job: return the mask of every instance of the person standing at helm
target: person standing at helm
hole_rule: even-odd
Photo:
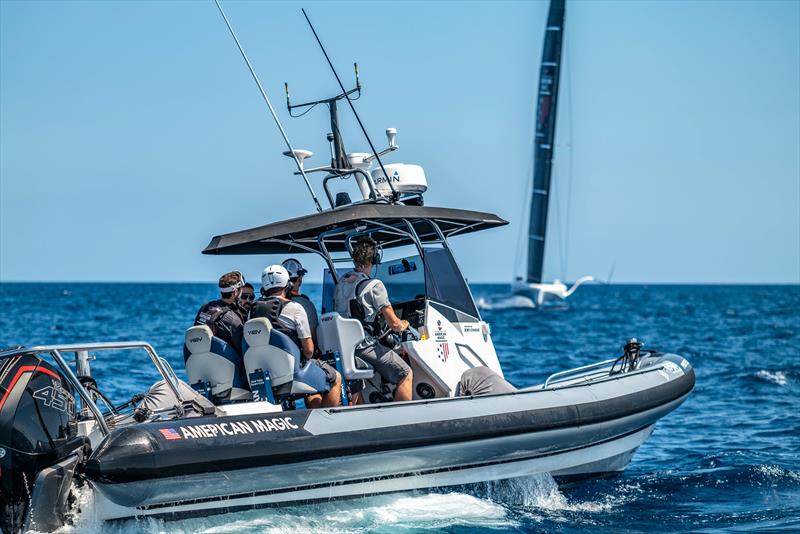
[[[303,307],[288,298],[291,288],[289,272],[281,265],[270,265],[265,268],[262,274],[262,297],[253,303],[251,308],[249,318],[266,317],[271,323],[274,329],[287,335],[300,349],[305,360],[310,360],[317,368],[319,379],[316,383],[309,383],[315,390],[323,392],[322,395],[309,395],[306,399],[306,404],[310,408],[337,406],[341,404],[341,377],[334,367],[314,357],[315,348],[307,315]]]
[[[394,332],[402,332],[409,328],[408,321],[399,319],[391,306],[386,288],[380,280],[371,278],[372,267],[379,262],[380,258],[376,241],[367,235],[358,239],[352,249],[352,257],[355,269],[342,277],[336,286],[334,294],[334,309],[343,317],[360,319],[366,332],[371,335],[372,342],[356,355],[373,366],[385,382],[396,385],[394,400],[403,401],[412,399],[413,372],[404,359],[394,350],[384,345],[378,338],[387,328]]]
[[[290,277],[291,287],[289,294],[287,296],[290,300],[299,304],[303,307],[306,313],[311,331],[312,339],[316,348],[317,344],[316,332],[319,324],[319,318],[317,310],[310,298],[300,292],[304,276],[308,272],[297,259],[289,258],[282,262],[282,266],[288,271]]]
[[[234,271],[225,274],[220,278],[218,284],[221,298],[204,304],[198,312],[194,321],[194,325],[205,325],[209,327],[214,335],[229,344],[237,353],[242,354],[243,325],[244,316],[238,302],[241,294],[241,290],[245,283],[243,275],[238,271]]]

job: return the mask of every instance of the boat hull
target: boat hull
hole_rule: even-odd
[[[146,515],[169,517],[225,512],[235,509],[454,485],[509,478],[547,472],[557,476],[590,476],[623,470],[637,448],[648,438],[656,421],[680,405],[694,386],[694,372],[685,360],[670,354],[661,359],[673,362],[668,374],[661,365],[585,385],[570,385],[549,389],[531,389],[510,394],[277,414],[276,430],[192,438],[200,426],[212,434],[211,417],[144,425],[115,431],[103,442],[87,464],[86,473],[105,501],[97,510],[103,520]],[[250,428],[255,424],[252,416],[215,418],[239,425],[248,419]]]

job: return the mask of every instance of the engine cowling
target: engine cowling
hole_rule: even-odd
[[[63,523],[72,473],[81,455],[84,439],[78,435],[74,389],[58,369],[32,354],[16,354],[0,359],[0,526],[3,532],[15,533],[24,529],[34,519],[36,530],[43,531],[53,530]]]

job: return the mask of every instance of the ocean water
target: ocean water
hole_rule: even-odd
[[[316,532],[341,532],[612,531],[800,531],[800,286],[618,286],[584,286],[562,307],[544,310],[494,309],[485,312],[508,380],[520,386],[541,382],[549,373],[617,355],[628,337],[636,337],[648,347],[678,353],[689,359],[697,371],[697,388],[683,406],[659,422],[651,439],[639,449],[628,469],[618,477],[558,487],[548,475],[461,487],[396,494],[304,506],[259,510],[172,522],[149,520],[97,525],[81,516],[61,532],[161,533]],[[213,284],[0,284],[0,346],[109,340],[147,340],[182,374],[181,336],[201,304],[215,295]],[[146,389],[155,378],[142,353],[137,360],[110,355],[93,362],[93,371],[101,387],[119,401]],[[490,298],[508,290],[500,285],[478,285],[473,288],[476,298]],[[80,495],[82,510],[92,509],[91,495]],[[305,291],[318,298],[320,287],[309,285]]]

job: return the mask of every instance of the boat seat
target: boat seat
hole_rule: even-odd
[[[355,356],[356,347],[364,340],[365,336],[363,325],[357,319],[345,318],[335,311],[322,315],[317,331],[317,339],[321,352],[339,352],[344,372],[344,379],[349,380],[370,379],[374,374],[374,369],[364,361]]]
[[[240,401],[249,400],[251,396],[248,383],[244,374],[244,368],[241,357],[228,343],[217,337],[213,336],[211,329],[203,324],[186,329],[184,350],[185,368],[191,385],[206,382],[210,385],[213,401],[216,405],[229,401]]]
[[[243,344],[244,366],[248,377],[258,369],[268,371],[275,395],[304,395],[327,392],[330,388],[325,379],[324,371],[312,361],[301,367],[301,356],[299,348],[287,335],[272,328],[270,321],[266,318],[254,318],[245,323]]]

